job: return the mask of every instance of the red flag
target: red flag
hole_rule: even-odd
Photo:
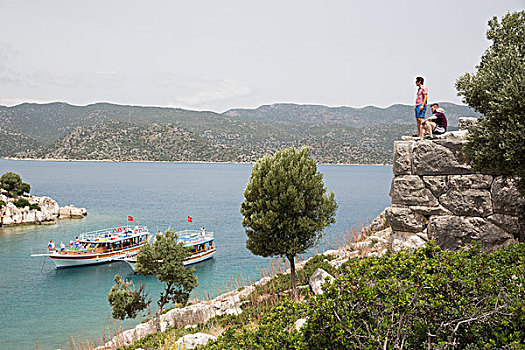
[[[190,222],[191,224],[192,220],[192,217],[188,216],[187,218],[188,222]]]
[[[128,221],[133,221],[133,217],[132,216],[128,216]]]

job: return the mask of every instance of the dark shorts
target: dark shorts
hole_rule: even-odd
[[[418,105],[416,106],[415,107],[415,118],[424,118],[426,113],[426,106],[425,104],[423,108],[420,112],[420,106],[422,105]]]

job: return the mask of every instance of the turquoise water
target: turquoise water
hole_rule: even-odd
[[[0,174],[10,171],[20,174],[25,182],[31,183],[33,194],[50,196],[62,206],[71,204],[88,209],[88,216],[80,220],[62,220],[55,225],[0,228],[0,349],[34,349],[38,343],[39,349],[68,348],[68,341],[73,337],[81,339],[100,338],[111,322],[111,312],[106,297],[117,273],[130,279],[137,285],[145,282],[152,298],[157,299],[160,285],[154,278],[132,275],[125,263],[117,262],[110,264],[61,270],[55,270],[52,262],[45,258],[29,257],[32,250],[45,248],[50,239],[66,242],[83,232],[125,224],[129,214],[151,230],[164,229],[171,225],[173,229],[198,229],[203,226],[215,233],[218,250],[214,259],[195,265],[199,286],[193,293],[195,297],[215,296],[238,280],[255,281],[271,260],[254,256],[245,247],[245,234],[241,224],[240,205],[243,199],[243,191],[249,179],[252,166],[239,164],[147,163],[63,162],[12,161],[0,159]],[[355,225],[372,219],[390,203],[388,195],[392,175],[390,166],[324,166],[319,167],[324,174],[327,188],[334,191],[339,205],[335,224],[327,229],[319,250],[325,249],[340,242],[342,235]],[[126,328],[139,321],[132,320],[122,323]],[[187,223],[187,216],[193,216],[193,223]]]

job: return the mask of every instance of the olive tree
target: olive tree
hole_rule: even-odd
[[[142,284],[137,291],[132,283],[123,281],[119,274],[115,278],[115,284],[108,295],[108,299],[113,311],[113,317],[122,320],[127,317],[132,318],[136,317],[139,311],[147,309],[151,319],[158,332],[161,332],[160,316],[164,307],[170,303],[186,305],[191,292],[197,285],[197,277],[193,275],[194,269],[184,266],[183,261],[192,254],[183,244],[178,242],[176,233],[172,231],[167,231],[163,235],[159,235],[153,244],[141,247],[137,256],[135,271],[140,274],[147,275],[153,275],[163,284],[164,288],[157,302],[157,309],[154,314],[150,306],[151,302]]]
[[[22,182],[20,175],[12,172],[7,172],[0,177],[0,187],[4,189],[9,192],[12,196],[19,195],[30,192],[30,185],[26,183]]]
[[[296,149],[292,147],[277,152],[272,156],[265,156],[257,161],[253,168],[249,182],[244,192],[244,200],[241,206],[242,220],[247,236],[247,247],[252,253],[265,257],[277,256],[286,257],[290,263],[291,273],[290,277],[294,298],[297,299],[295,264],[296,256],[305,252],[316,245],[322,235],[322,229],[335,222],[335,213],[337,208],[334,193],[327,194],[322,175],[317,169],[317,163],[309,157],[309,148]]]
[[[472,163],[475,170],[484,171],[498,175],[517,176],[520,192],[525,196],[525,57],[525,10],[504,15],[500,22],[496,16],[489,22],[486,37],[493,42],[483,55],[475,73],[466,73],[456,81],[457,94],[463,97],[463,102],[483,114],[477,125],[468,136],[468,141],[464,149],[466,156]]]

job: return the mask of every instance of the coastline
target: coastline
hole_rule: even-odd
[[[256,162],[238,162],[200,161],[155,161],[141,160],[121,161],[110,159],[67,159],[45,158],[29,158],[7,157],[0,157],[0,159],[18,161],[29,161],[52,162],[89,162],[112,163],[177,163],[200,164],[249,164],[253,165]],[[384,163],[317,163],[320,165],[328,165],[351,166],[365,165],[370,166],[392,166],[392,164]]]

